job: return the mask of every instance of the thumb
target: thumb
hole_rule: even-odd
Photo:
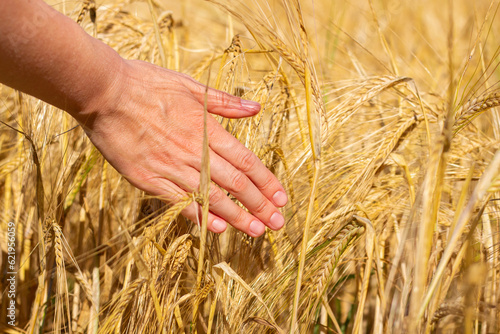
[[[230,118],[240,118],[252,116],[256,114],[260,111],[261,107],[259,103],[253,101],[245,100],[222,91],[211,88],[209,88],[193,79],[189,78],[191,80],[186,80],[184,83],[201,105],[205,104],[205,95],[207,99],[207,110],[211,113]]]

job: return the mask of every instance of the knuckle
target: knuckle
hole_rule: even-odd
[[[244,226],[246,214],[242,209],[238,209],[238,210],[234,218],[234,224],[241,228],[242,227]]]
[[[243,173],[247,173],[251,171],[255,166],[256,162],[256,158],[252,152],[246,150],[242,150],[242,152],[240,155],[240,169]]]
[[[211,190],[209,194],[209,201],[210,205],[216,205],[221,203],[223,199],[224,195],[219,189],[213,189],[215,190]]]
[[[191,123],[190,126],[191,131],[192,129],[190,136],[193,136],[199,139],[201,138],[200,134],[203,134],[204,129],[204,125],[203,118],[199,117],[196,121]]]
[[[266,173],[266,175],[261,186],[259,187],[262,189],[270,189],[274,187],[275,185],[275,176],[270,173]]]
[[[215,94],[215,96],[216,100],[221,107],[226,108],[230,107],[231,101],[231,100],[230,96],[226,93],[221,91],[216,90],[214,94]]]
[[[232,193],[240,193],[246,189],[248,181],[247,177],[242,173],[238,171],[233,173],[233,175],[231,175],[230,188],[231,189],[227,189]]]
[[[253,209],[253,213],[258,214],[262,214],[267,210],[268,206],[268,205],[267,201],[263,198],[261,198],[257,204]]]
[[[219,125],[215,118],[211,117],[207,120],[207,134],[209,138],[215,138],[217,137],[217,133],[219,129]]]

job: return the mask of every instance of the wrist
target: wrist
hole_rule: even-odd
[[[119,56],[117,52],[105,44],[97,40],[94,40],[96,57],[92,61],[98,62],[92,66],[86,66],[95,72],[86,74],[92,78],[91,83],[86,83],[84,88],[80,89],[81,93],[73,110],[67,110],[85,129],[92,129],[96,119],[101,117],[108,113],[112,112],[113,106],[116,106],[121,96],[121,83],[123,83],[125,74],[126,60]]]

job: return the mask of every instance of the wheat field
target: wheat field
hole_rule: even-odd
[[[90,34],[110,45],[127,59],[142,59],[189,75],[210,86],[261,103],[262,111],[252,118],[233,120],[219,118],[224,127],[256,154],[284,185],[290,200],[282,210],[287,223],[281,231],[267,230],[264,236],[254,239],[230,227],[224,234],[203,233],[199,226],[179,215],[194,200],[202,204],[206,196],[199,192],[168,205],[134,188],[104,160],[72,118],[56,108],[0,85],[0,221],[2,306],[0,310],[1,333],[481,333],[500,333],[500,37],[499,2],[486,0],[399,0],[208,0],[99,0],[71,1],[61,0],[50,3],[82,26]],[[9,222],[16,225],[16,326],[7,325],[7,243]]]

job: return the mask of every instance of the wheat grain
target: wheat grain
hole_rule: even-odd
[[[89,12],[89,15],[92,22],[95,23],[96,19],[96,7],[95,0],[84,0],[83,3],[82,8],[76,20],[77,24],[81,24],[87,12]]]
[[[454,126],[454,131],[455,133],[471,122],[471,121],[482,113],[490,109],[495,107],[500,106],[500,92],[495,91],[493,92],[487,92],[483,94],[476,98],[469,101],[459,108],[456,114],[456,120]]]
[[[332,276],[334,268],[336,267],[341,257],[353,240],[361,234],[362,234],[363,229],[354,222],[350,222],[340,230],[326,250],[323,256],[325,263],[315,271],[315,275],[312,279],[311,286],[314,290],[314,295],[318,300],[324,294],[324,290]]]

